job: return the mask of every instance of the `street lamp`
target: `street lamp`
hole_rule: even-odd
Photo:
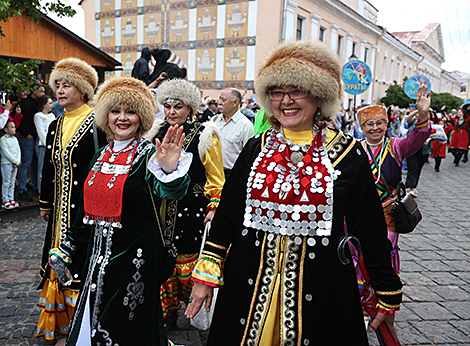
[[[353,98],[353,119],[356,120],[356,95],[354,95]],[[348,59],[349,62],[356,60],[358,60],[358,58],[353,52],[351,56]]]
[[[353,52],[352,54],[349,58],[348,61],[358,60],[358,58]]]

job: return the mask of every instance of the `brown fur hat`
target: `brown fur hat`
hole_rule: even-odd
[[[371,105],[366,107],[359,109],[357,113],[357,117],[358,121],[361,126],[369,120],[372,119],[378,118],[383,120],[388,123],[387,109],[383,106],[379,105]]]
[[[299,41],[282,43],[269,54],[266,60],[260,69],[255,87],[257,96],[268,114],[273,114],[272,103],[268,96],[268,91],[273,87],[293,86],[316,97],[320,102],[321,113],[323,118],[331,118],[338,112],[341,106],[342,93],[341,76],[341,64],[337,55],[325,44],[320,41],[306,40],[308,41]]]
[[[91,65],[80,59],[71,57],[60,60],[56,63],[50,77],[49,85],[55,94],[56,91],[56,82],[59,80],[63,80],[68,82],[75,86],[80,92],[84,93],[88,97],[88,101],[93,100],[94,92],[98,84],[98,75],[95,69]]]
[[[144,82],[131,77],[111,77],[101,84],[96,95],[95,120],[98,127],[107,133],[113,138],[114,136],[108,126],[108,115],[112,108],[118,105],[124,105],[129,107],[137,113],[140,119],[140,127],[143,134],[151,129],[157,112],[157,104],[152,94]]]

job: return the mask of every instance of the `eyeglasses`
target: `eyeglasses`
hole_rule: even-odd
[[[275,91],[268,91],[268,95],[271,100],[276,101],[280,101],[284,99],[284,95],[287,94],[291,100],[293,100],[302,99],[307,97],[307,93],[300,90],[294,90],[286,91],[288,92],[273,90]]]
[[[376,122],[370,122],[364,123],[364,126],[369,128],[373,128],[374,126],[381,127],[385,125],[386,123],[385,121],[381,120],[380,120]]]

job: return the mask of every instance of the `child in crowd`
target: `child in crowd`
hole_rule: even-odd
[[[18,140],[15,136],[16,132],[16,128],[14,122],[10,120],[8,120],[4,128],[5,135],[0,138],[1,167],[2,179],[3,180],[2,187],[2,207],[6,209],[11,209],[19,207],[19,205],[14,199],[14,194],[15,184],[18,168],[21,163],[21,154]]]

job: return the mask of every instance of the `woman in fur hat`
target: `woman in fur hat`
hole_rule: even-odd
[[[55,336],[62,335],[67,335],[69,323],[75,306],[80,284],[80,275],[83,269],[83,261],[84,251],[78,251],[75,262],[69,267],[74,280],[70,286],[65,287],[60,284],[55,274],[48,265],[49,249],[60,246],[65,237],[66,231],[74,221],[86,172],[90,161],[98,148],[108,143],[105,134],[94,126],[94,113],[88,102],[92,100],[98,81],[98,76],[94,68],[82,60],[75,58],[66,58],[56,63],[50,77],[49,83],[59,102],[66,110],[65,114],[52,122],[47,130],[40,199],[40,208],[43,219],[48,222],[40,273],[42,280],[39,286],[42,290],[38,304],[42,309],[39,319],[37,331],[37,337],[44,336],[47,341],[54,341]]]
[[[197,261],[205,224],[212,219],[217,207],[225,180],[223,168],[221,145],[222,140],[217,126],[211,122],[200,123],[192,118],[201,101],[200,90],[192,83],[182,79],[173,79],[162,83],[158,90],[157,98],[159,103],[163,105],[166,121],[156,120],[152,129],[146,136],[149,139],[157,138],[162,140],[169,127],[176,125],[183,126],[186,137],[183,147],[185,151],[193,154],[193,159],[189,173],[191,180],[188,194],[179,201],[173,200],[165,200],[164,217],[165,233],[173,240],[178,253],[174,274],[162,285],[161,296],[164,316],[167,329],[176,321],[182,300],[186,303],[191,291],[193,283],[190,279],[191,273]]]
[[[191,164],[192,155],[181,151],[185,137],[181,127],[170,126],[162,141],[157,140],[155,146],[140,136],[152,127],[156,111],[156,103],[150,91],[143,82],[133,78],[120,77],[107,80],[97,91],[96,118],[97,126],[108,134],[113,141],[96,153],[91,162],[83,188],[83,196],[75,223],[67,232],[65,240],[59,247],[51,250],[50,255],[61,259],[64,264],[74,263],[76,250],[82,247],[87,248],[86,261],[79,296],[66,345],[167,345],[168,341],[164,327],[159,293],[162,273],[163,237],[159,212],[162,199],[178,200],[185,195],[189,184],[188,170]]]
[[[365,260],[377,294],[379,313],[370,328],[374,329],[385,320],[395,338],[394,311],[400,307],[402,285],[390,262],[390,246],[386,234],[386,226],[366,155],[360,144],[340,131],[327,129],[327,121],[340,109],[342,97],[340,61],[328,46],[319,41],[298,41],[281,44],[268,57],[257,76],[256,89],[259,101],[273,117],[273,129],[251,139],[242,151],[224,187],[219,208],[213,220],[211,232],[201,259],[193,271],[193,299],[186,312],[187,317],[193,318],[204,303],[206,310],[210,308],[213,287],[223,287],[218,293],[208,345],[368,345],[353,263],[343,266],[337,254],[337,247],[345,232],[344,226],[361,241]]]

